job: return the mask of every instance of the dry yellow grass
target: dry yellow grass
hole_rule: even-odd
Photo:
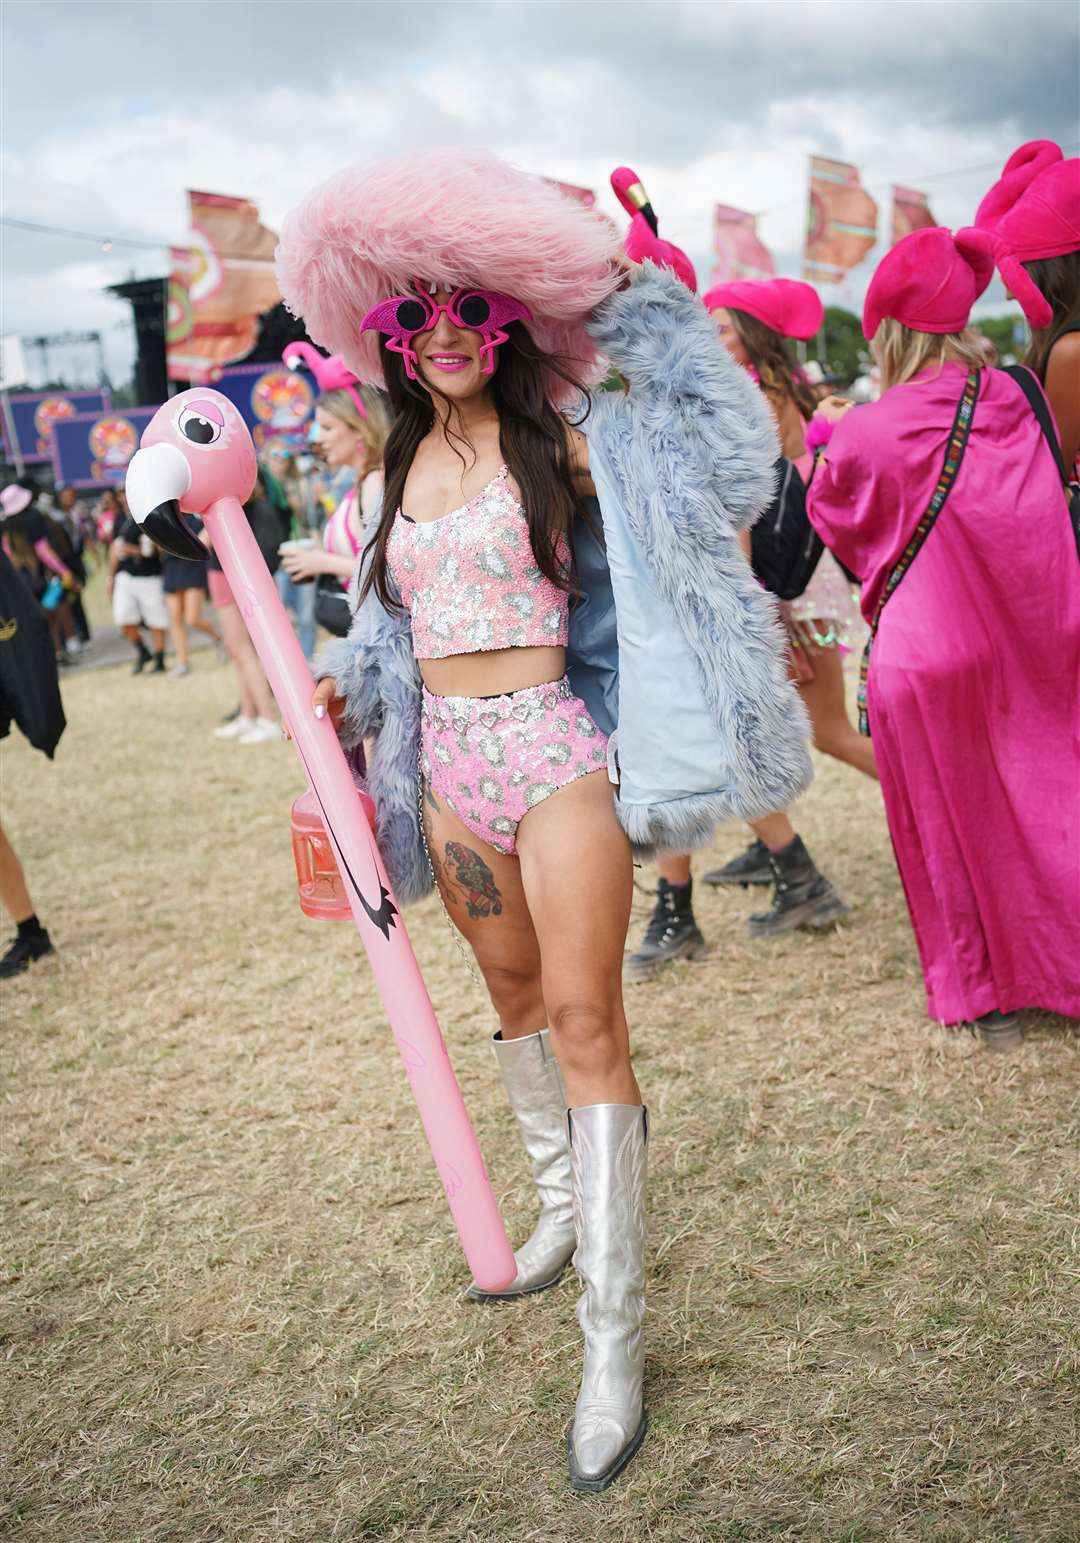
[[[465,1270],[353,928],[304,921],[296,905],[287,810],[301,783],[290,747],[217,745],[207,734],[233,700],[230,674],[202,656],[183,682],[110,671],[65,681],[70,728],[53,767],[18,742],[4,748],[4,812],[60,954],[3,990],[3,1531],[28,1543],[386,1540],[903,1540],[1078,1538],[1077,1026],[1035,1019],[1021,1054],[1001,1060],[924,1021],[921,981],[875,787],[828,765],[799,814],[806,841],[857,909],[844,931],[760,948],[741,939],[748,897],[700,891],[700,916],[714,952],[630,995],[638,1073],[653,1113],[647,1445],[619,1485],[601,1498],[568,1493],[562,1444],[579,1362],[572,1283],[518,1305],[484,1310],[461,1300]],[[529,1226],[531,1196],[486,1042],[491,1018],[433,902],[407,920],[513,1234]],[[732,828],[718,847],[724,858],[745,840]]]

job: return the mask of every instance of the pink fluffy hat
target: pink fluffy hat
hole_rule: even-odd
[[[973,224],[975,228],[992,231],[1000,220],[1024,193],[1035,178],[1049,167],[1061,162],[1064,158],[1062,150],[1054,141],[1034,140],[1019,147],[1008,159],[997,182],[991,187],[979,204]]]
[[[865,298],[862,327],[866,338],[872,340],[882,320],[889,316],[915,331],[937,334],[959,333],[966,326],[972,306],[987,287],[993,272],[993,260],[976,232],[953,233],[942,226],[913,231],[888,252],[875,271]]]
[[[1020,304],[1031,327],[1039,331],[1052,325],[1053,309],[1023,265],[1027,262],[1057,257],[1080,251],[1080,158],[1062,159],[1043,166],[1004,208],[1000,208],[992,225],[960,234],[981,240],[985,250],[993,257],[1006,288]],[[985,198],[979,213],[987,206]]]
[[[766,280],[739,280],[717,285],[705,293],[703,300],[707,309],[738,309],[754,317],[784,337],[807,340],[820,330],[824,317],[824,308],[816,291],[808,283],[782,278]]]
[[[286,217],[277,251],[277,275],[283,298],[317,343],[342,358],[361,381],[383,384],[382,345],[374,332],[360,333],[361,320],[379,301],[407,291],[413,279],[453,287],[465,284],[506,294],[526,304],[533,318],[525,325],[538,346],[587,384],[602,377],[604,364],[584,325],[593,309],[618,287],[621,275],[613,265],[620,238],[608,220],[572,201],[539,177],[526,174],[487,151],[440,147],[404,154],[375,164],[351,166],[317,188]],[[546,383],[548,397],[558,405],[574,393],[554,375]]]

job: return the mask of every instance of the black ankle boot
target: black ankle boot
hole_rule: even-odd
[[[624,960],[624,974],[627,981],[638,982],[648,979],[667,963],[678,958],[697,958],[705,952],[706,944],[694,918],[692,907],[692,880],[684,886],[672,886],[661,878],[658,884],[656,905],[642,942],[638,949]]]
[[[767,886],[773,884],[773,876],[769,861],[769,850],[761,840],[755,840],[744,852],[721,867],[703,873],[703,882],[715,886],[739,886],[745,888],[754,885]]]
[[[25,972],[31,963],[55,951],[48,933],[35,919],[34,926],[29,928],[26,924],[20,924],[16,936],[5,953],[0,959],[0,978],[8,978]]]
[[[165,663],[165,654],[162,650],[161,652],[155,652],[152,656],[154,661],[152,673],[165,673],[166,666]]]
[[[768,853],[775,887],[773,902],[768,912],[751,915],[747,925],[751,939],[779,936],[801,928],[823,929],[846,915],[850,909],[835,890],[830,882],[816,867],[799,836],[787,846],[776,853]]]
[[[132,673],[136,675],[140,674],[153,657],[140,638],[136,644],[136,658]]]

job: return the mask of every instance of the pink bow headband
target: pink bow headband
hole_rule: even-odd
[[[295,370],[303,363],[314,375],[321,392],[344,390],[350,395],[362,419],[367,420],[368,415],[358,389],[359,379],[346,365],[341,355],[325,356],[307,342],[293,342],[285,348],[282,355],[283,361],[289,369]]]

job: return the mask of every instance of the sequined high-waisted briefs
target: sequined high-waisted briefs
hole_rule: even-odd
[[[423,691],[421,737],[421,773],[438,800],[444,801],[474,834],[504,854],[515,854],[517,828],[526,812],[578,778],[607,767],[607,740],[565,678],[560,681],[524,689],[500,697],[439,697]]]

